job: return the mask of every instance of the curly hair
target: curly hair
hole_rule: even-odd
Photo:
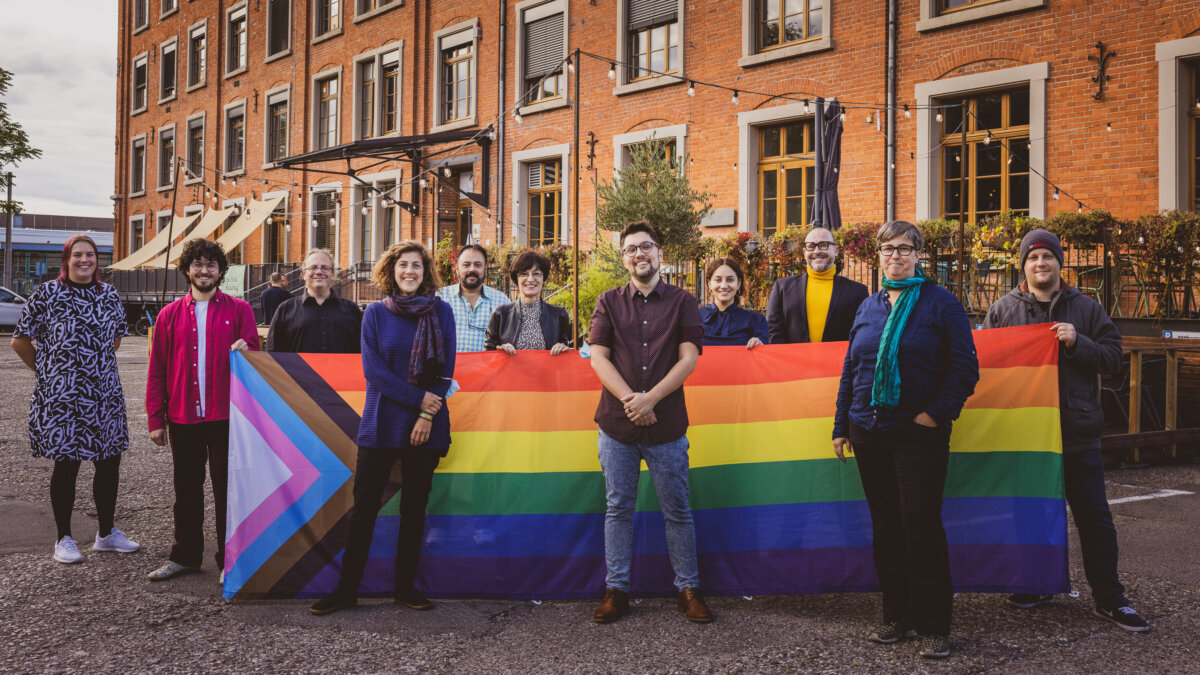
[[[518,255],[510,267],[510,278],[513,283],[517,285],[519,275],[535,268],[541,271],[544,280],[548,280],[552,265],[549,259],[537,251],[531,250],[527,250]]]
[[[216,282],[218,286],[222,283],[229,266],[226,256],[222,246],[211,240],[199,238],[186,242],[181,253],[178,265],[179,272],[190,285],[191,281],[188,271],[194,261],[204,258],[211,262],[216,262],[219,267],[219,275]]]
[[[404,253],[417,252],[420,256],[424,270],[424,275],[421,283],[417,290],[417,294],[426,294],[439,288],[442,284],[432,257],[429,252],[419,241],[410,240],[391,245],[372,269],[372,282],[386,295],[399,294],[399,288],[395,278],[395,267],[397,262]]]
[[[705,269],[705,283],[710,282],[713,276],[721,266],[728,266],[735,274],[738,280],[739,287],[734,297],[741,297],[745,290],[744,274],[738,263],[731,258],[725,257],[717,257],[708,262]]]

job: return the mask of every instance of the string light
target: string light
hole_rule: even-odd
[[[874,122],[873,112],[868,112],[867,116],[866,116],[864,124],[870,124]]]
[[[1057,186],[1056,186],[1053,193],[1052,198],[1054,200],[1058,200],[1059,198],[1059,190]]]
[[[514,111],[513,117],[515,122],[520,125],[523,121],[522,117],[519,111]]]
[[[573,74],[575,71],[575,67],[572,60],[569,56],[567,59],[567,68],[569,73]]]
[[[690,81],[688,89],[686,94],[690,97],[694,97],[696,92],[695,87],[695,81]]]
[[[607,74],[608,79],[613,80],[615,79],[616,73],[615,63],[610,64],[610,68]]]
[[[847,113],[843,111],[840,115],[840,121],[844,123],[847,119]]]
[[[1111,122],[1110,122],[1106,124],[1106,128],[1108,132],[1111,132],[1112,131],[1112,127]]]
[[[318,222],[316,218],[314,218],[311,220],[311,224],[314,228],[318,226]]]
[[[448,166],[443,168],[443,175],[448,178],[451,176],[451,170]]]
[[[810,113],[810,104],[807,98],[803,100],[803,111],[806,115]]]
[[[1083,207],[1082,202],[1077,200],[1077,206],[1078,204],[1077,213],[1083,214],[1082,213],[1083,211]]]
[[[738,91],[734,89],[733,94],[731,100],[731,104],[734,105],[738,105],[739,101]]]
[[[908,105],[906,105],[908,104],[904,105],[904,117],[907,119],[911,119],[911,112]]]
[[[1014,157],[1014,155],[1010,152],[1008,157],[1007,164],[1011,165]]]
[[[366,216],[369,214],[369,210],[367,206],[365,204],[361,207],[360,212],[362,216]]]
[[[943,122],[944,118],[942,113],[938,112],[935,116],[936,121],[939,123]]]
[[[989,145],[992,139],[991,136],[990,131],[989,131],[985,134],[985,138],[983,140],[983,144],[985,145]]]

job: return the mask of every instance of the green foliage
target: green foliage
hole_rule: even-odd
[[[611,180],[594,181],[598,199],[596,226],[600,230],[619,231],[626,223],[646,219],[658,230],[663,240],[664,253],[667,260],[693,260],[701,256],[702,248],[699,224],[711,209],[712,193],[693,190],[684,168],[690,160],[685,156],[681,166],[676,166],[675,157],[667,158],[668,143],[652,139],[645,143],[629,146],[631,161]]]
[[[878,268],[879,262],[877,234],[882,224],[873,222],[863,222],[847,225],[834,233],[839,248],[844,256],[867,264],[873,269]]]
[[[42,155],[42,150],[31,147],[28,136],[19,123],[11,118],[3,99],[11,84],[12,73],[0,67],[0,193],[6,193],[8,186],[8,172],[24,160],[37,158]],[[0,213],[20,213],[22,204],[18,201],[9,201],[0,197]]]
[[[603,292],[623,285],[629,281],[629,275],[624,266],[620,250],[606,242],[600,241],[595,246],[586,262],[581,259],[579,294],[579,305],[580,327],[576,332],[587,333],[598,297]],[[572,313],[574,300],[571,290],[571,281],[569,276],[559,283],[546,283],[546,296],[548,302],[566,309],[570,317]]]
[[[1070,211],[1061,211],[1046,222],[1045,226],[1060,238],[1062,243],[1080,249],[1093,250],[1105,241],[1106,233],[1115,231],[1118,226],[1115,218],[1107,211],[1100,210],[1080,213]]]

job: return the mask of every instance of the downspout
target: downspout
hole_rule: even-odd
[[[896,173],[895,169],[896,153],[896,126],[897,78],[897,26],[898,0],[888,0],[887,13],[887,70],[886,75],[887,117],[886,150],[886,221],[895,220],[896,192]]]
[[[497,152],[496,191],[496,207],[493,212],[496,229],[496,241],[498,246],[502,246],[504,241],[503,231],[505,196],[505,180],[506,120],[506,83],[507,73],[506,69],[507,21],[507,0],[499,0],[499,62],[498,107],[499,117],[496,130],[498,145]]]

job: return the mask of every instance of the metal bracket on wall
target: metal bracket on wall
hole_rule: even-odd
[[[1097,83],[1098,88],[1096,92],[1093,96],[1095,100],[1101,100],[1104,94],[1105,84],[1112,77],[1106,73],[1109,59],[1116,56],[1118,52],[1112,51],[1106,51],[1102,42],[1098,41],[1093,46],[1099,51],[1099,55],[1088,55],[1088,60],[1093,61],[1097,63],[1097,74],[1091,78],[1092,82]]]

